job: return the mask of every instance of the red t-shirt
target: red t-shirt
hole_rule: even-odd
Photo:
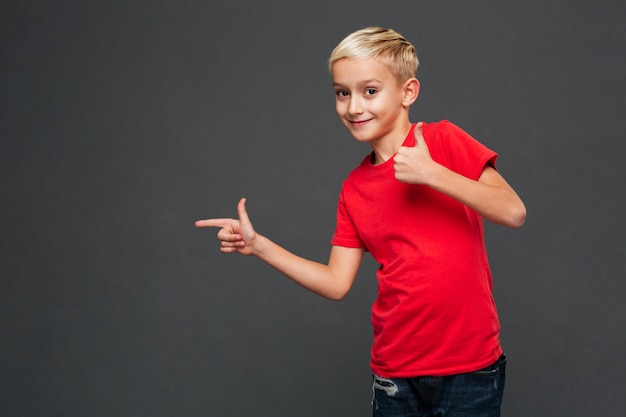
[[[371,361],[372,371],[379,376],[405,378],[424,376],[442,376],[474,371],[494,363],[502,353],[499,336],[500,327],[492,291],[492,279],[485,248],[482,218],[475,212],[459,202],[426,186],[399,182],[394,176],[393,158],[380,165],[372,165],[369,154],[344,182],[339,199],[336,228],[331,244],[340,246],[362,248],[370,252],[380,266],[377,272],[378,296],[372,308],[372,320],[374,331]],[[464,176],[477,180],[487,164],[494,166],[497,154],[478,142],[457,126],[447,121],[423,124],[423,134],[431,155],[435,161]],[[414,146],[413,125],[404,142],[404,146]]]

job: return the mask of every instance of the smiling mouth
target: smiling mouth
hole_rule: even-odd
[[[353,120],[349,120],[349,122],[352,126],[357,127],[358,127],[362,126],[368,123],[368,122],[373,119],[369,119],[365,120],[361,120],[357,121]]]

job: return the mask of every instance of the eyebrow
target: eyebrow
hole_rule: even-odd
[[[379,80],[374,78],[370,79],[369,79],[357,82],[357,85],[360,86],[371,84],[379,84],[383,83]],[[339,83],[335,82],[333,82],[333,87],[342,87],[343,85]]]

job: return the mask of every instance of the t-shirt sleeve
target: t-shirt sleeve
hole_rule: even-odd
[[[441,128],[440,133],[445,155],[443,158],[446,160],[444,164],[454,171],[471,179],[477,180],[486,166],[496,167],[497,153],[478,141],[458,126],[448,121],[443,121]]]
[[[336,226],[335,231],[331,240],[332,245],[354,248],[366,248],[356,229],[354,224],[350,217],[346,206],[345,197],[345,182],[344,185],[339,196],[336,219]]]

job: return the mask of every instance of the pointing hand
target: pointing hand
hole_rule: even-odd
[[[221,228],[218,233],[217,236],[221,243],[220,251],[224,253],[233,253],[235,252],[250,256],[253,252],[253,245],[257,235],[248,216],[245,206],[246,199],[243,198],[239,201],[237,209],[239,219],[225,218],[216,218],[196,221],[195,226],[199,228],[204,227],[216,227]]]

